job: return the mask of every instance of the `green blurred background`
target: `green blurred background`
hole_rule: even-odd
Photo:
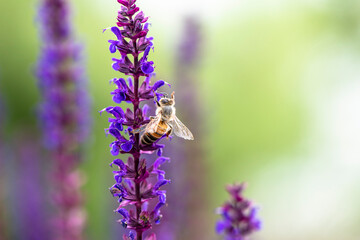
[[[244,181],[249,182],[246,194],[260,206],[260,215],[264,224],[263,230],[255,235],[253,239],[282,240],[314,239],[339,240],[360,240],[360,26],[360,0],[341,0],[289,1],[281,0],[167,1],[163,0],[145,1],[139,0],[138,4],[150,18],[151,26],[150,33],[155,39],[155,51],[152,55],[158,77],[173,84],[176,55],[175,49],[183,37],[182,30],[185,16],[195,15],[202,26],[202,58],[198,74],[198,94],[204,106],[204,116],[205,136],[202,143],[194,142],[207,148],[204,158],[208,172],[206,182],[208,217],[204,219],[211,235],[207,239],[218,239],[213,230],[216,217],[214,210],[228,197],[224,189],[225,184]],[[84,188],[88,213],[88,225],[86,232],[89,239],[111,239],[116,218],[112,211],[117,204],[108,192],[108,187],[112,185],[112,174],[108,164],[112,159],[108,148],[111,138],[106,138],[103,130],[107,124],[106,116],[99,117],[98,110],[113,104],[109,93],[113,88],[107,81],[116,76],[111,67],[111,56],[108,50],[107,40],[112,37],[110,33],[102,33],[102,29],[114,25],[118,7],[117,1],[90,0],[73,1],[73,17],[78,41],[84,45],[84,61],[90,82],[90,93],[92,97],[93,126],[87,148],[86,160],[81,167],[88,177]],[[15,136],[22,131],[38,132],[35,109],[41,99],[33,73],[40,46],[35,19],[38,1],[0,1],[0,95],[7,109],[4,135],[7,142],[17,142]]]

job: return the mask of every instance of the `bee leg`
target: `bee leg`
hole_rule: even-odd
[[[169,138],[169,137],[172,133],[173,132],[173,128],[171,126],[170,128],[166,133],[167,138]]]
[[[154,91],[154,100],[156,103],[159,108],[160,106],[160,104],[157,99],[156,93]]]
[[[130,132],[134,134],[135,134],[139,133],[144,130],[145,130],[146,126],[147,125],[144,125],[139,128],[135,129],[134,129]]]
[[[175,92],[173,91],[171,95],[171,100],[172,98],[175,102]]]

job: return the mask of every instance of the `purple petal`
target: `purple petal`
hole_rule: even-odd
[[[122,139],[122,137],[120,133],[117,129],[111,128],[110,130],[109,128],[109,133],[114,136],[114,137],[118,139]]]
[[[125,208],[121,208],[116,211],[121,214],[125,219],[129,219],[130,217],[129,213]]]
[[[154,91],[155,91],[159,88],[163,86],[165,83],[166,82],[162,80],[158,80],[160,81],[155,82],[152,88],[153,90]]]
[[[152,46],[148,46],[145,50],[143,55],[143,59],[147,59],[147,57],[150,51],[151,47]]]
[[[149,25],[152,25],[148,23],[145,23],[143,28],[144,30],[148,30]]]
[[[126,152],[129,152],[131,150],[133,145],[131,141],[128,141],[122,144],[121,145],[121,149]]]
[[[160,147],[157,151],[157,155],[160,156],[162,156],[163,152],[163,149],[161,148]]]
[[[116,93],[113,97],[113,101],[116,103],[120,103],[126,99],[126,96],[124,92],[123,92],[120,91]]]
[[[155,214],[157,212],[158,212],[161,207],[165,205],[165,203],[159,202],[158,202],[154,209]]]
[[[128,80],[129,86],[131,89],[133,86],[132,78],[130,77],[126,80]],[[124,81],[125,81],[125,80],[124,79]]]
[[[107,111],[107,113],[110,109],[114,108],[110,106],[110,107],[105,108],[99,111],[99,112],[101,116],[102,112]]]
[[[144,61],[141,66],[141,69],[143,73],[148,74],[152,74],[150,73],[154,72],[153,62],[152,61],[148,62]]]
[[[111,28],[111,31],[115,34],[118,39],[119,40],[123,39],[122,38],[121,32],[120,32],[119,28],[114,26],[114,27]]]
[[[119,3],[127,7],[129,3],[127,2],[129,1],[123,0],[117,0]]]
[[[119,154],[119,150],[120,150],[117,144],[115,143],[117,142],[113,142],[111,145],[111,150],[110,151],[113,156],[115,156]]]
[[[260,220],[256,220],[251,223],[252,224],[252,228],[255,230],[261,230],[262,228],[262,222]]]
[[[121,119],[120,121],[122,122],[117,122],[113,125],[120,131],[123,131],[123,125],[122,124],[123,120]]]
[[[116,51],[116,45],[112,44],[110,44],[109,49],[111,53],[115,53]]]
[[[121,183],[122,182],[122,178],[124,174],[116,174],[115,173],[114,178],[117,183]]]
[[[161,170],[159,170],[159,169],[154,172],[157,173],[158,177],[158,180],[162,180],[165,179],[165,171]]]
[[[146,104],[145,103],[142,109],[142,113],[143,111],[144,116],[147,116],[150,110],[150,107]]]
[[[224,221],[220,220],[216,223],[216,230],[217,234],[220,234],[224,231],[228,224],[227,225]]]
[[[138,11],[139,11],[139,7],[135,7],[135,8],[127,12],[128,15],[132,15]]]
[[[124,162],[120,159],[116,159],[110,164],[111,168],[113,164],[117,165],[119,168],[123,170],[126,169],[126,166]]]
[[[156,190],[157,190],[162,186],[168,183],[170,183],[170,181],[165,179],[159,181],[154,185],[153,189]]]
[[[160,157],[158,158],[157,158],[153,165],[154,165],[154,169],[158,169],[162,164],[166,162],[170,162],[170,158],[166,157]]]
[[[159,191],[161,192],[159,196],[159,202],[164,203],[166,203],[166,192],[164,191]]]
[[[125,117],[125,113],[123,111],[121,107],[117,106],[115,107],[109,107],[105,109],[108,113],[112,114],[118,119],[124,118]]]
[[[144,202],[144,204],[142,206],[142,211],[147,211],[148,209],[149,202]]]
[[[134,115],[132,111],[128,108],[127,107],[125,114],[126,119],[130,120],[130,121],[134,119]]]
[[[135,240],[135,233],[132,231],[129,232],[129,237],[131,240]]]
[[[116,71],[119,71],[120,69],[119,62],[115,62],[112,64],[112,68]]]

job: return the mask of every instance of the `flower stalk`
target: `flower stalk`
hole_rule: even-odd
[[[117,38],[116,40],[109,40],[110,45],[109,49],[111,53],[118,53],[121,58],[113,58],[112,69],[129,76],[127,81],[123,78],[115,78],[110,81],[117,87],[111,94],[115,103],[120,104],[124,102],[132,104],[132,108],[123,109],[119,106],[112,106],[102,109],[100,113],[105,111],[113,116],[109,118],[110,127],[106,129],[106,133],[111,135],[116,139],[110,145],[110,151],[113,156],[121,154],[130,154],[126,162],[120,159],[116,159],[109,165],[118,167],[114,172],[115,184],[109,189],[113,196],[118,198],[119,206],[116,210],[123,218],[118,221],[124,227],[132,230],[128,236],[123,235],[124,239],[135,239],[134,231],[138,240],[142,240],[145,231],[151,228],[153,224],[159,223],[161,218],[160,209],[166,203],[166,192],[160,188],[171,181],[165,179],[165,173],[159,167],[170,159],[162,156],[163,145],[155,143],[144,145],[140,144],[140,132],[135,131],[151,121],[147,115],[148,106],[141,103],[162,95],[156,90],[164,85],[164,81],[160,80],[151,85],[150,81],[154,74],[154,63],[148,60],[148,55],[153,48],[152,37],[147,37],[149,24],[145,22],[149,19],[135,4],[136,0],[118,0],[121,6],[117,18],[117,26],[110,28]],[[151,154],[157,152],[158,158],[148,167],[147,161],[143,158],[143,154]],[[146,239],[157,239],[153,234]],[[151,201],[156,198],[159,200],[156,204]],[[140,77],[145,78],[140,85]]]

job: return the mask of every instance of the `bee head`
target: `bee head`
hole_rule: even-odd
[[[163,98],[161,98],[159,102],[160,102],[160,105],[166,106],[170,106],[174,104],[174,101],[172,99],[165,97]]]
[[[158,107],[165,106],[174,106],[175,104],[175,98],[174,93],[175,95],[174,91],[171,95],[171,97],[170,99],[166,93],[163,93],[163,96],[158,102],[157,97],[155,92],[154,94],[154,99],[157,104]]]

